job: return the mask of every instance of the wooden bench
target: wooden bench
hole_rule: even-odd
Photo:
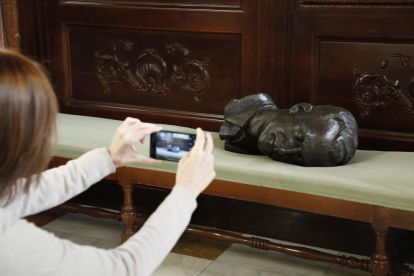
[[[414,275],[413,271],[403,264],[392,263],[385,245],[389,227],[392,227],[414,231],[414,182],[412,178],[414,174],[414,153],[359,151],[351,162],[344,166],[332,168],[307,168],[276,162],[264,156],[247,156],[224,151],[224,146],[217,133],[213,133],[217,177],[206,190],[205,194],[266,204],[324,215],[371,223],[376,235],[376,246],[370,260],[361,260],[351,257],[332,255],[301,247],[295,247],[278,244],[262,239],[242,237],[222,231],[214,231],[192,226],[187,228],[187,232],[193,233],[216,239],[245,244],[257,249],[278,251],[304,258],[334,263],[351,268],[366,271],[378,276],[386,276],[392,269],[393,275]],[[121,168],[106,178],[118,181],[124,192],[124,203],[121,212],[114,212],[72,204],[65,204],[60,207],[68,212],[89,214],[93,216],[121,220],[126,224],[121,237],[122,243],[133,234],[135,225],[141,225],[146,219],[137,216],[132,197],[132,193],[135,183],[167,188],[172,188],[175,182],[176,162],[164,162],[160,165],[143,165],[137,164]],[[63,114],[59,114],[57,122],[58,132],[58,140],[56,144],[54,158],[51,163],[51,167],[62,165],[94,148],[107,147],[121,121]],[[162,125],[164,129],[188,133],[192,133],[196,130],[176,126]],[[149,155],[149,139],[142,145],[137,143],[136,148],[142,154]]]

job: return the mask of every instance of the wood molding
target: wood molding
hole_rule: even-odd
[[[152,112],[147,108],[140,110],[123,105],[123,109],[119,108],[121,105],[117,108],[113,106],[108,106],[102,107],[102,105],[94,106],[96,105],[88,104],[87,106],[77,105],[70,103],[65,107],[66,111],[65,113],[70,114],[105,118],[117,120],[125,120],[126,117],[134,117],[140,118],[140,120],[157,124],[169,124],[192,128],[197,128],[204,123],[203,130],[217,132],[223,123],[223,119],[211,117],[208,118],[200,116],[186,116],[180,115],[180,112],[172,113],[168,112],[164,114]]]
[[[380,7],[395,7],[414,6],[414,0],[380,0],[300,0],[300,6],[317,6],[336,7],[334,6],[341,7]]]
[[[4,0],[4,12],[0,6],[0,48],[8,48],[12,49],[16,51],[20,51],[20,39],[18,19],[18,5],[17,0]],[[5,16],[5,22],[3,19],[3,11]]]
[[[138,106],[122,104],[118,104],[98,102],[86,102],[77,100],[73,100],[66,105],[69,107],[78,108],[82,107],[85,108],[92,107],[97,108],[114,109],[118,109],[127,110],[131,112],[142,112],[148,114],[148,113],[152,114],[156,114],[160,112],[160,109],[143,106]],[[162,111],[164,115],[180,117],[187,117],[204,119],[213,120],[217,120],[222,124],[224,121],[224,115],[209,114],[201,113],[186,111],[182,111],[163,109]]]
[[[95,0],[91,1],[79,0],[61,0],[59,5],[98,5],[102,6],[131,7],[144,7],[167,8],[173,7],[176,8],[185,8],[189,9],[193,8],[204,9],[241,9],[242,5],[242,0],[199,0],[200,1],[181,0],[180,2],[176,1],[159,1],[137,0],[133,1],[129,0],[120,1],[108,0]]]
[[[384,140],[401,141],[408,142],[414,142],[414,134],[412,133],[407,133],[395,132],[378,130],[368,129],[359,129],[359,135],[360,137],[369,138],[383,139]]]

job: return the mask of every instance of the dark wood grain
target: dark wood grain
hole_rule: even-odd
[[[0,48],[5,48],[12,49],[16,51],[20,51],[21,47],[20,33],[19,18],[18,8],[19,4],[19,0],[4,0],[3,5],[4,11],[0,6]]]
[[[240,69],[241,43],[239,35],[228,35],[181,33],[171,32],[144,32],[121,30],[105,30],[93,28],[81,28],[69,27],[69,33],[71,76],[71,101],[88,102],[99,102],[103,105],[119,104],[135,106],[135,108],[165,110],[186,116],[184,112],[191,112],[199,116],[210,114],[210,118],[221,114],[227,103],[232,99],[240,97]],[[198,85],[189,79],[191,74],[199,78]],[[151,87],[141,81],[140,77],[149,83],[156,78]],[[106,81],[99,78],[108,78],[112,82],[105,85]],[[204,72],[200,72],[196,66],[203,66]],[[126,44],[130,45],[131,49],[126,49]],[[128,63],[127,68],[121,67]],[[182,72],[176,68],[182,68]],[[86,39],[89,43],[85,44]]]
[[[302,0],[291,1],[261,0],[229,0],[225,1],[209,0],[198,1],[186,0],[175,1],[171,0],[150,1],[130,0],[119,1],[107,0],[82,1],[36,0],[20,9],[25,16],[23,48],[50,69],[62,112],[118,119],[134,116],[147,121],[193,127],[199,127],[216,132],[223,121],[223,108],[230,99],[262,92],[269,93],[280,108],[287,108],[299,102],[339,105],[351,111],[360,125],[360,149],[381,150],[414,151],[413,120],[412,112],[414,100],[412,93],[413,66],[400,66],[398,59],[393,59],[385,70],[379,67],[382,61],[394,55],[414,56],[414,49],[410,46],[414,40],[412,1],[366,0]],[[163,83],[169,90],[163,95],[138,92],[124,77],[110,87],[110,93],[104,93],[105,86],[99,80],[96,72],[97,60],[93,53],[113,55],[114,45],[122,40],[130,40],[136,46],[129,60],[132,74],[136,77],[134,65],[147,48],[153,49],[165,62],[167,70],[158,84]],[[173,66],[186,64],[165,53],[165,44],[180,43],[190,51],[189,60],[201,61],[208,57],[209,86],[200,94],[182,90],[184,85],[170,80],[174,73]],[[392,83],[399,81],[394,94],[390,92],[380,101],[381,105],[365,112],[354,96],[356,89],[366,91],[366,85],[375,88],[375,82],[364,83],[365,87],[356,87],[357,73],[372,73],[385,76]],[[365,101],[372,101],[372,95],[364,93]],[[202,74],[199,83],[204,83]],[[384,85],[376,87],[382,91]]]
[[[267,57],[267,40],[268,4],[266,0],[254,1],[250,0],[244,1],[234,0],[218,1],[78,1],[37,0],[39,4],[37,9],[32,8],[33,18],[30,28],[37,26],[38,32],[47,33],[47,38],[35,43],[40,48],[47,53],[47,58],[42,56],[43,62],[52,61],[49,66],[62,113],[87,114],[109,118],[133,116],[160,123],[174,124],[186,126],[200,126],[209,130],[218,130],[223,118],[222,114],[224,107],[230,100],[264,90],[266,85],[264,80],[269,74],[265,65]],[[107,55],[113,54],[114,45],[123,40],[131,41],[135,47],[129,60],[131,67],[130,73],[137,79],[135,64],[147,49],[151,49],[165,61],[167,70],[161,81],[168,91],[162,95],[154,95],[155,88],[147,93],[138,92],[125,78],[121,78],[121,83],[110,86],[111,93],[104,93],[105,86],[99,80],[96,72],[97,60],[94,54]],[[204,75],[194,74],[195,67],[185,66],[187,62],[206,62],[209,80],[208,87],[198,95],[195,86],[202,87]],[[178,42],[190,51],[187,57],[169,56],[165,46]],[[176,81],[175,66],[184,70],[184,81]],[[184,85],[191,79],[193,87]],[[147,84],[151,82],[152,76],[147,75]],[[41,11],[46,11],[45,17],[40,18]]]
[[[128,116],[139,117],[146,121],[202,128],[216,132],[223,121],[223,108],[230,99],[262,92],[269,93],[280,108],[288,108],[299,102],[339,105],[351,111],[360,125],[360,149],[381,150],[414,151],[413,120],[413,61],[403,64],[394,56],[384,70],[381,66],[382,61],[397,54],[414,58],[413,1],[365,0],[259,0],[228,0],[224,1],[162,0],[157,1],[125,0],[121,1],[105,0],[84,1],[35,0],[26,5],[20,5],[23,50],[43,63],[50,71],[62,112],[84,115],[122,119]],[[123,76],[110,89],[111,93],[104,93],[105,87],[98,78],[96,53],[113,56],[114,45],[123,40],[129,40],[135,47],[129,58],[132,74],[137,78],[134,65],[147,48],[152,49],[165,61],[167,69],[160,82],[170,89],[163,95],[148,93],[138,92]],[[181,66],[190,60],[202,62],[208,57],[209,86],[200,94],[182,90],[185,82],[171,82],[175,65]],[[386,77],[392,83],[398,83],[397,87],[385,86],[397,93],[384,93],[384,83],[366,82],[360,88],[356,83],[358,73],[362,74],[371,73]],[[356,90],[363,91],[364,102],[372,101],[372,91],[376,86],[383,98],[378,106],[364,110],[354,96]],[[190,53],[188,57],[180,60],[180,56],[168,56],[165,46],[176,42],[182,44]],[[202,74],[199,83],[204,83]],[[120,59],[127,60],[127,54]]]
[[[360,149],[413,151],[412,132],[412,108],[414,100],[411,90],[411,83],[414,73],[409,65],[410,61],[404,64],[396,57],[405,55],[410,59],[414,48],[410,46],[413,40],[412,30],[406,27],[412,25],[412,9],[406,8],[387,8],[374,6],[381,2],[385,5],[385,1],[355,1],[353,8],[337,6],[333,7],[332,4],[346,4],[347,1],[305,1],[316,5],[313,8],[305,7],[295,7],[290,19],[293,24],[291,31],[302,30],[294,33],[292,60],[292,74],[290,90],[290,105],[301,101],[310,102],[314,104],[326,104],[342,106],[351,111],[355,117],[361,129],[360,136]],[[378,105],[365,111],[355,97],[355,91],[359,91],[362,99],[367,103],[374,104],[378,95],[383,98],[378,101]],[[394,87],[393,97],[385,95],[388,88],[386,83],[380,83],[383,76],[388,80],[399,84]],[[361,73],[368,75],[379,75],[375,79],[363,82],[358,86],[356,82]],[[381,64],[389,58],[390,62],[383,69]],[[332,5],[324,7],[317,6],[321,2]],[[393,20],[398,17],[402,20]]]
[[[197,8],[219,8],[223,9],[230,8],[241,8],[242,0],[196,0],[198,1],[190,0],[158,0],[154,1],[144,0],[124,0],[120,1],[108,0],[87,0],[89,1],[81,0],[61,0],[61,4],[66,5],[91,5],[114,6],[133,6],[162,7],[168,7]]]

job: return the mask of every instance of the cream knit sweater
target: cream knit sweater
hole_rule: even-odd
[[[0,276],[7,276],[68,275],[79,276],[134,275],[139,276],[150,275],[163,260],[172,248],[189,223],[192,214],[196,207],[195,199],[188,190],[180,186],[176,186],[157,210],[147,221],[137,234],[133,235],[128,241],[112,250],[105,250],[89,246],[83,246],[58,238],[52,234],[37,227],[21,218],[49,209],[62,203],[83,191],[109,174],[114,172],[115,168],[106,148],[91,151],[63,166],[42,173],[41,180],[38,184],[33,183],[27,193],[22,191],[24,180],[19,181],[9,195],[0,199]]]

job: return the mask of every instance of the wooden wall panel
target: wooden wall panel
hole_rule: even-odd
[[[414,70],[411,61],[414,54],[414,44],[379,43],[320,41],[320,60],[319,67],[317,103],[342,106],[352,112],[359,122],[359,127],[365,129],[371,129],[400,132],[410,132],[414,127],[414,121],[411,117],[413,110],[414,99],[412,94],[414,87]]]
[[[225,105],[232,99],[240,97],[241,63],[241,40],[239,35],[196,34],[192,33],[160,32],[156,33],[122,30],[105,30],[93,28],[75,28],[69,27],[69,37],[72,96],[71,100],[133,105],[143,108],[154,108],[201,113],[222,115]]]
[[[223,123],[223,108],[230,99],[262,92],[269,93],[280,108],[288,108],[299,102],[309,102],[313,104],[332,104],[345,107],[354,114],[360,127],[360,149],[414,151],[413,79],[414,31],[414,0],[207,0],[89,0],[33,0],[30,9],[33,14],[30,26],[40,38],[24,43],[32,46],[40,61],[50,69],[62,112],[118,119],[134,116],[146,121],[195,127],[200,126],[207,130],[217,131]],[[182,88],[188,79],[177,81],[176,69],[191,61],[197,61],[200,66],[193,79],[202,89],[206,79],[201,72],[208,72],[209,86],[198,97],[196,92]],[[115,62],[114,48],[122,41],[130,42],[134,45],[130,52],[120,53],[122,62]],[[166,45],[181,44],[189,52],[188,57],[169,54]],[[136,69],[138,63],[155,65],[146,74],[147,81],[142,81]],[[127,60],[129,71],[121,72],[120,66]],[[99,65],[105,55],[109,58],[103,67]],[[108,82],[114,81],[111,85],[102,84],[102,78]],[[152,56],[145,53],[146,49],[153,49]],[[165,93],[154,93],[166,86]],[[386,68],[382,68],[382,62],[388,59]],[[129,79],[121,74],[133,74]],[[138,84],[141,80],[141,92]]]
[[[292,49],[292,75],[289,98],[290,104],[305,101],[315,105],[326,104],[342,106],[352,112],[360,126],[360,149],[381,150],[397,150],[410,151],[414,150],[414,121],[413,110],[414,104],[413,83],[414,73],[411,62],[414,52],[414,10],[409,8],[391,7],[378,7],[374,5],[384,1],[373,1],[371,6],[363,7],[342,7],[338,6],[326,7],[310,7],[296,6],[291,18],[293,25],[291,30],[293,38]],[[354,2],[362,5],[363,1]]]
[[[48,35],[47,48],[51,63],[52,77],[62,112],[119,119],[129,116],[134,116],[146,121],[195,127],[200,126],[207,130],[218,130],[222,123],[224,106],[232,99],[263,91],[265,84],[262,79],[266,71],[264,65],[266,58],[266,27],[267,5],[265,0],[234,0],[218,1],[214,0],[192,1],[185,0],[175,1],[78,1],[38,0],[43,2],[46,13],[44,28]]]

